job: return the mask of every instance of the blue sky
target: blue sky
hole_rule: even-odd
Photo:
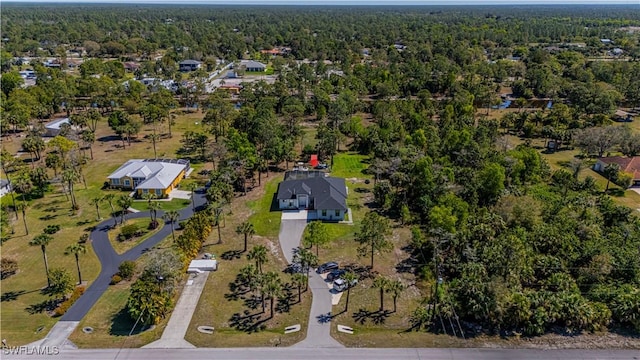
[[[604,5],[611,4],[615,4],[638,5],[640,11],[640,0],[448,0],[349,0],[252,0],[186,0],[182,1],[172,0],[9,0],[12,2],[50,2],[73,3],[124,3],[129,4],[133,3],[162,4],[239,4],[282,5],[286,4],[291,5],[372,5],[381,5],[385,4],[392,5],[459,5],[463,4],[470,5],[493,5],[500,4],[505,5],[528,4],[598,4]]]

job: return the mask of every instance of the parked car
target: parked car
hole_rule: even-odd
[[[346,273],[346,270],[342,269],[338,269],[331,271],[327,276],[327,280],[332,281],[339,278]]]
[[[321,163],[319,164],[314,168],[319,169],[327,169],[328,167],[328,165],[324,163]]]
[[[348,285],[346,281],[343,279],[339,278],[333,281],[333,289],[338,292],[341,292],[345,290],[349,287],[353,287],[354,286],[358,283],[357,279],[355,279]]]
[[[335,262],[328,262],[318,266],[318,267],[316,271],[319,274],[325,273],[339,268],[338,264]]]

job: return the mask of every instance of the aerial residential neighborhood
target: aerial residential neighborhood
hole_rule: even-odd
[[[108,4],[2,3],[0,69],[0,232],[0,335],[3,360],[59,356],[64,359],[361,359],[634,359],[640,348],[640,19],[636,4],[413,5],[388,4],[255,6],[173,3],[160,5],[134,2]]]

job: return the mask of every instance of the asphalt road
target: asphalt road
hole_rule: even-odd
[[[203,359],[226,360],[296,360],[300,359],[311,360],[326,360],[330,359],[353,360],[359,359],[376,360],[465,360],[469,359],[480,360],[510,360],[514,359],[531,360],[627,360],[640,359],[640,351],[635,350],[543,350],[521,349],[433,349],[423,348],[415,349],[401,348],[397,349],[375,348],[368,348],[316,349],[291,347],[292,348],[238,348],[226,349],[220,348],[176,349],[106,349],[84,350],[64,350],[54,356],[55,350],[51,350],[51,355],[42,355],[28,354],[25,348],[21,354],[14,354],[10,355],[6,352],[2,352],[2,359],[23,359],[27,360],[38,359],[121,360],[142,359],[165,360],[187,359],[192,360]]]

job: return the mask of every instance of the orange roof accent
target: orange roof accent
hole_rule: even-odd
[[[632,175],[634,180],[640,180],[640,156],[628,157],[615,156],[613,157],[604,157],[597,159],[608,165],[614,163],[619,165],[621,171],[628,173]]]

